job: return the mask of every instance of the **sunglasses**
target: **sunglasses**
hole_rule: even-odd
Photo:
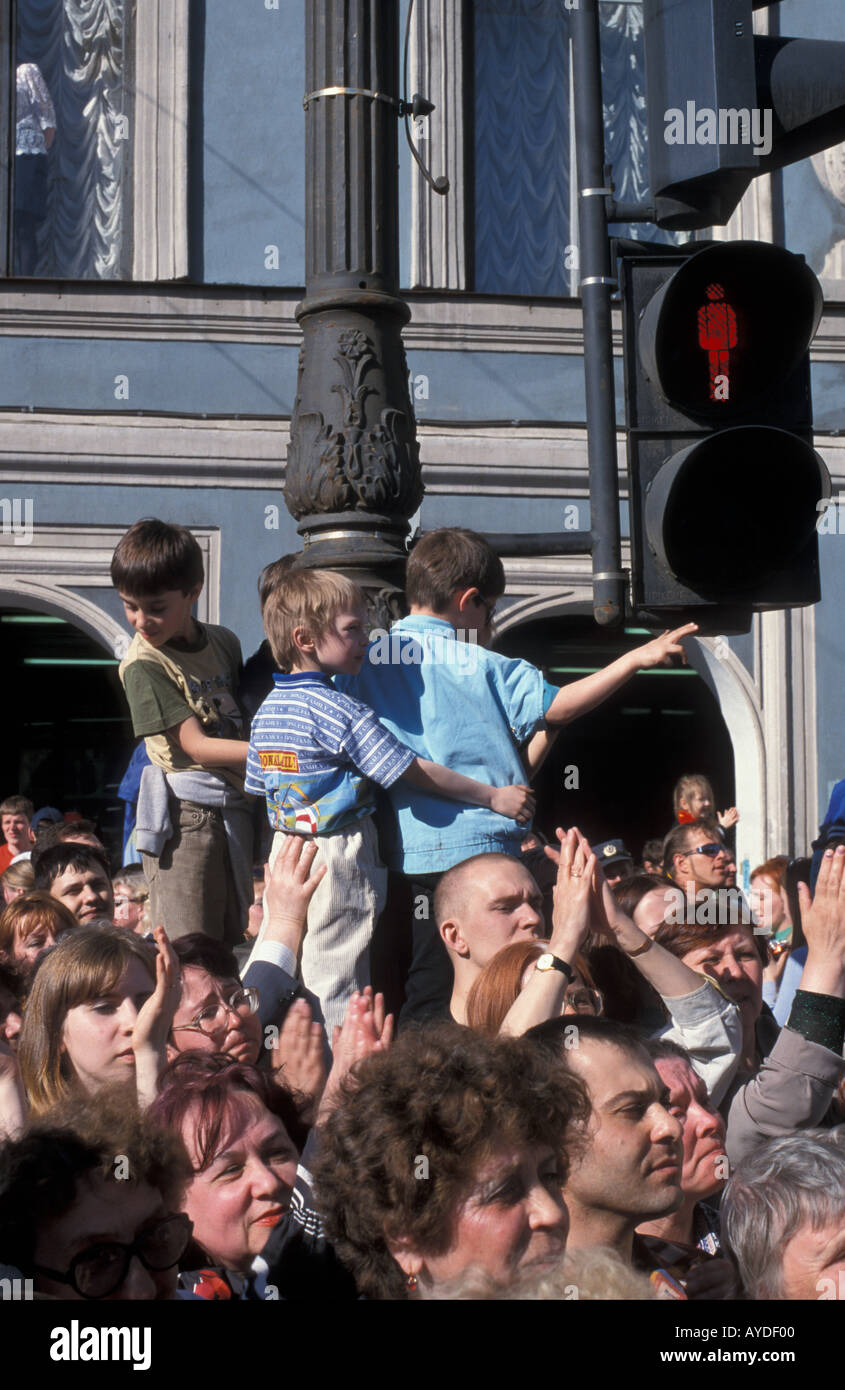
[[[723,844],[715,842],[710,842],[686,851],[687,855],[694,854],[702,854],[710,858],[714,859],[721,853],[728,854],[726,848]]]

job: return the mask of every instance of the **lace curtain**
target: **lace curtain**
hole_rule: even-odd
[[[129,101],[128,45],[134,5],[132,0],[21,0],[18,6],[18,30],[15,63],[36,62],[46,82],[56,112],[56,134],[49,154],[46,214],[37,231],[35,275],[62,278],[127,279],[131,272],[131,200],[129,186],[132,113]]]

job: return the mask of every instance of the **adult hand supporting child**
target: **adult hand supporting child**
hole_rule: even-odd
[[[285,836],[283,844],[274,862],[273,869],[265,868],[267,918],[263,940],[278,942],[288,947],[296,957],[299,953],[305,929],[309,904],[317,887],[328,871],[325,865],[321,865],[311,872],[319,845],[316,840],[293,834]]]

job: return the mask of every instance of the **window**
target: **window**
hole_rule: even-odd
[[[0,199],[8,229],[7,274],[28,276],[114,280],[179,278],[187,272],[187,0],[18,0],[13,29],[6,14],[0,40],[13,54],[14,90],[0,93],[11,111],[9,143],[14,140],[12,191]]]

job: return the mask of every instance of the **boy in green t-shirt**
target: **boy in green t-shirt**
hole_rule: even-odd
[[[242,940],[252,896],[252,807],[242,788],[248,748],[244,718],[234,696],[243,659],[237,636],[223,627],[198,623],[191,611],[204,583],[203,557],[197,542],[187,529],[148,518],[135,524],[120,540],[112,558],[111,576],[135,636],[119,668],[136,735],[143,735],[153,768],[143,772],[138,817],[138,843],[150,892],[151,921],[164,925],[171,939],[196,931],[233,942]]]

